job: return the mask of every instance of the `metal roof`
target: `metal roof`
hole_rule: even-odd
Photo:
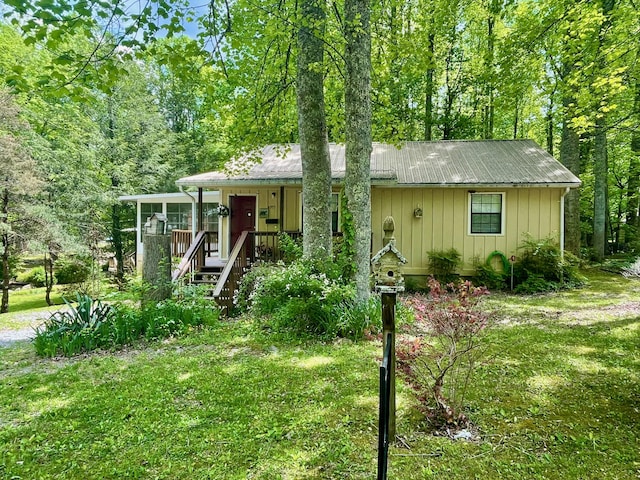
[[[175,193],[143,194],[118,196],[118,200],[124,202],[135,202],[139,201],[147,203],[161,203],[164,201],[170,203],[191,202],[190,197],[193,198],[194,191],[189,194],[182,192]],[[219,200],[219,191],[203,191],[203,197],[205,200],[214,202]]]
[[[531,140],[484,140],[472,141],[406,142],[398,146],[389,144],[374,143],[371,158],[371,181],[373,185],[452,187],[537,186],[578,187],[581,181],[559,162]],[[228,185],[287,184],[301,184],[302,168],[299,144],[283,145],[270,145],[227,164],[226,172],[212,172],[181,178],[176,182],[178,186],[216,187]],[[329,144],[334,183],[341,183],[345,173],[345,148],[343,144]]]

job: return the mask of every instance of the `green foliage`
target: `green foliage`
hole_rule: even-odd
[[[103,346],[104,338],[108,336],[109,329],[108,324],[114,313],[113,307],[85,295],[78,294],[75,306],[65,299],[68,310],[59,311],[52,314],[42,327],[37,327],[33,342],[37,353],[42,356],[52,357],[60,353],[66,356],[71,356],[82,352],[94,350]]]
[[[516,286],[515,291],[519,293],[537,293],[547,291],[551,291],[578,286],[584,283],[584,279],[578,272],[579,259],[565,252],[564,260],[556,240],[552,238],[547,238],[540,240],[535,240],[528,235],[519,248],[522,252],[514,266],[514,278]]]
[[[375,476],[377,428],[378,368],[381,351],[380,342],[316,341],[295,342],[267,335],[246,318],[150,345],[140,345],[135,351],[50,360],[37,358],[30,347],[20,343],[0,349],[0,413],[3,423],[0,433],[0,471],[4,478],[85,480],[91,478],[245,479],[307,478],[322,479],[368,479]],[[617,480],[637,478],[637,406],[639,349],[637,334],[640,323],[634,307],[640,295],[640,282],[592,269],[588,271],[590,284],[583,289],[534,296],[492,295],[484,299],[505,313],[509,321],[486,331],[491,361],[481,364],[468,388],[465,408],[477,429],[479,441],[452,441],[445,437],[425,434],[425,423],[416,393],[403,381],[396,382],[399,400],[398,431],[409,445],[390,445],[389,478],[407,480],[444,479],[579,479]],[[224,439],[224,447],[212,452],[212,439]],[[104,449],[115,454],[98,455]]]
[[[73,284],[85,282],[88,278],[91,272],[91,259],[72,257],[66,257],[56,261],[55,266],[55,276],[59,284]]]
[[[38,266],[21,273],[17,277],[17,281],[27,283],[36,288],[45,286],[45,271],[43,266]]]
[[[501,290],[507,287],[507,282],[509,281],[511,268],[510,264],[504,255],[499,252],[492,252],[483,263],[479,257],[473,257],[473,265],[475,270],[475,274],[473,278],[475,284],[484,286],[491,290]],[[502,267],[501,271],[496,271],[491,260],[499,254],[501,255]]]
[[[455,272],[461,263],[461,254],[454,248],[444,251],[433,251],[427,252],[430,272],[436,279],[446,283],[453,281],[456,277]]]
[[[291,263],[301,258],[303,253],[303,248],[302,244],[301,239],[295,240],[289,235],[285,232],[278,233],[279,246],[281,253],[282,259],[286,264]]]
[[[312,335],[330,338],[338,336],[355,339],[361,338],[365,331],[374,330],[379,323],[379,314],[375,314],[376,309],[373,303],[359,305],[355,300],[355,290],[353,284],[345,284],[341,279],[339,266],[332,262],[318,263],[303,261],[297,261],[289,265],[280,264],[256,266],[246,274],[235,298],[235,304],[242,311],[247,311],[259,318],[270,328],[279,332],[288,332],[297,335]]]
[[[349,208],[347,196],[343,191],[340,196],[341,221],[342,239],[338,242],[339,248],[336,254],[336,259],[342,266],[343,274],[344,278],[349,279],[354,278],[356,272],[355,257],[355,231],[353,215]]]
[[[76,306],[65,300],[68,309],[54,313],[41,327],[37,328],[33,342],[38,355],[50,357],[58,355],[71,356],[98,349],[111,349],[129,345],[142,338],[149,340],[164,338],[184,333],[198,327],[213,325],[218,317],[218,311],[209,303],[205,302],[198,295],[187,295],[178,300],[166,300],[155,303],[148,303],[139,308],[126,305],[113,306],[94,299],[88,295],[78,294]]]

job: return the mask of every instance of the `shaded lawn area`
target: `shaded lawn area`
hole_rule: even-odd
[[[87,479],[112,478],[218,479],[373,479],[376,471],[379,342],[292,343],[280,341],[254,329],[250,322],[240,321],[186,337],[123,352],[94,354],[69,360],[38,360],[27,343],[0,350],[0,477]],[[390,449],[389,479],[453,478],[576,479],[637,479],[640,475],[640,316],[632,306],[640,303],[640,283],[616,277],[598,276],[592,286],[581,291],[534,297],[495,296],[490,303],[501,308],[507,319],[490,334],[490,360],[480,368],[468,394],[469,415],[481,434],[480,442],[455,441],[431,436],[416,406],[415,394],[400,381],[398,387],[398,433],[404,440]],[[603,303],[584,304],[587,298],[603,298]]]
[[[9,295],[9,312],[12,313],[46,307],[48,306],[46,302],[46,290],[43,286],[42,288],[29,288],[11,291]],[[51,299],[54,304],[57,305],[63,304],[62,296],[63,286],[56,286],[53,287],[51,294]]]

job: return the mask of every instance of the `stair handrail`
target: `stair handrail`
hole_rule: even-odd
[[[236,262],[242,251],[249,234],[249,231],[243,231],[233,248],[230,254],[227,262],[219,278],[215,289],[213,293],[213,297],[216,298],[220,297],[227,282],[234,268]]]
[[[199,231],[178,266],[174,271],[172,275],[172,281],[176,281],[188,273],[192,268],[193,262],[200,251],[204,246],[208,231]]]

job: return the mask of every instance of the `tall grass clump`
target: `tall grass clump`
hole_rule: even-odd
[[[330,261],[322,263],[298,260],[288,265],[281,263],[254,267],[244,278],[235,298],[235,304],[241,313],[248,312],[259,319],[267,327],[277,332],[326,337],[361,338],[365,332],[376,329],[380,322],[380,314],[374,300],[364,304],[358,304],[355,299],[355,286],[350,282],[345,282],[341,275],[341,265]]]
[[[113,349],[132,344],[141,339],[154,340],[182,334],[199,327],[214,325],[218,318],[218,310],[209,303],[194,298],[170,299],[154,303],[146,303],[139,307],[121,304],[109,305],[84,294],[78,294],[75,303],[65,300],[68,309],[54,313],[41,327],[36,328],[33,344],[38,355],[52,357],[57,355],[70,356],[99,349]]]

